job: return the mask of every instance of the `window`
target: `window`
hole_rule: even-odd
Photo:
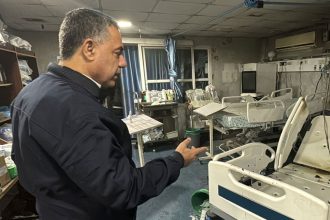
[[[185,91],[193,88],[192,71],[192,57],[191,48],[177,48],[176,53],[176,70],[178,75],[177,80],[183,92]]]
[[[168,64],[166,51],[162,48],[156,47],[143,47],[144,61],[145,68],[146,88],[149,90],[156,90],[169,89],[170,87],[169,80],[169,76],[167,68]]]
[[[209,78],[209,59],[208,50],[206,49],[195,49],[194,52],[194,56],[195,74],[196,84],[195,88],[205,89],[205,88],[209,83],[211,81]]]
[[[177,81],[183,93],[188,89],[203,88],[203,89],[212,81],[212,72],[210,68],[210,49],[207,47],[203,47],[193,48],[191,41],[179,41],[178,39],[176,46],[176,53],[175,70],[177,73]],[[142,90],[155,90],[170,89],[170,84],[169,75],[167,70],[168,64],[167,54],[164,48],[164,41],[161,39],[124,39],[124,44],[133,42],[137,44],[139,48],[139,54],[140,68],[142,84]]]

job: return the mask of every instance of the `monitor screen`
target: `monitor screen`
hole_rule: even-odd
[[[242,93],[256,93],[256,71],[243,71],[242,74]]]

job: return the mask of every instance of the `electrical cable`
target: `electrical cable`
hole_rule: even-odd
[[[319,84],[323,76],[326,76],[328,70],[330,70],[330,63],[326,64],[320,71],[320,76],[317,82],[314,93],[313,97],[310,99],[313,100],[315,96],[318,89]]]
[[[300,61],[299,72],[299,83],[300,83],[299,88],[300,92],[299,90],[300,98],[302,95],[302,74],[301,70],[302,66],[302,61]]]
[[[280,80],[281,75],[280,77],[280,72],[282,73],[283,71],[283,65],[279,66],[281,67],[280,70],[280,71],[276,71],[276,89],[280,88],[280,84],[281,78]]]
[[[326,97],[324,102],[323,103],[323,110],[322,114],[323,114],[324,125],[324,129],[326,140],[327,148],[329,152],[330,155],[330,146],[328,136],[329,136],[328,133],[328,126],[326,120],[325,114],[326,104],[328,100],[329,94],[329,89],[330,81],[329,72],[326,72],[328,79],[326,85]]]
[[[286,88],[288,88],[288,74],[286,70],[286,66],[284,66],[285,78]]]
[[[321,80],[323,75],[321,71],[320,76],[317,82],[313,97],[310,99],[313,100],[315,96],[318,89],[319,83]]]
[[[287,72],[288,82],[288,86],[290,86],[286,88],[291,88],[293,85],[292,78],[292,74],[289,72]]]

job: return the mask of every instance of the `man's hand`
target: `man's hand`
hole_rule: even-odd
[[[192,139],[188,138],[186,139],[180,143],[176,149],[176,151],[180,153],[183,156],[184,160],[184,166],[188,166],[192,161],[196,159],[198,154],[202,153],[207,151],[207,147],[203,147],[195,148],[194,146],[190,148],[188,148],[188,146],[191,140]]]

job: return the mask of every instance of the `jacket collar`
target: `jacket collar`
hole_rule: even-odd
[[[51,62],[48,66],[48,72],[50,72],[59,76],[64,77],[69,80],[76,84],[77,84],[82,87],[99,100],[100,92],[100,88],[91,80],[80,73],[71,69],[67,67],[58,65]]]

